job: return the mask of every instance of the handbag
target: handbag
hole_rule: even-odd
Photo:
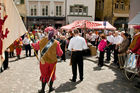
[[[133,73],[137,73],[138,71],[136,66],[137,60],[137,56],[136,58],[137,55],[133,53],[128,55],[126,60],[125,63],[124,67],[126,71],[127,70],[129,72]]]

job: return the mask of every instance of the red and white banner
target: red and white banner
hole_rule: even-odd
[[[1,13],[5,19],[5,20],[5,22],[3,20],[4,20],[4,19],[1,19],[2,20],[3,22],[3,24],[0,24],[2,28],[1,32],[0,33],[2,37],[0,37],[1,39],[1,43],[2,51],[3,53],[5,49],[6,51],[6,47],[7,49],[15,40],[21,36],[27,31],[23,22],[17,9],[14,2],[12,1],[14,0],[0,0],[1,5],[0,6],[2,8],[4,8],[2,12]],[[1,63],[0,61],[0,65],[1,67]],[[7,15],[7,19],[6,17]]]
[[[4,28],[8,28],[9,32],[9,33],[6,39],[4,39],[3,50],[4,50],[12,44],[15,40],[21,36],[26,33],[27,30],[26,29],[24,24],[18,11],[16,7],[14,2],[12,1],[14,0],[4,0],[4,4],[6,9],[6,13],[8,16],[8,17],[5,22],[4,24]]]

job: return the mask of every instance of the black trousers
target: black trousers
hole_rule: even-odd
[[[118,64],[118,49],[116,49],[116,45],[114,45],[114,63],[117,64]]]
[[[71,57],[72,64],[72,68],[73,78],[71,79],[76,80],[77,76],[77,64],[79,69],[80,80],[83,80],[83,58],[82,51],[75,51],[73,52],[72,53],[72,59]]]
[[[108,46],[107,50],[106,48],[107,59],[105,60],[110,61],[111,57],[111,50],[113,50],[113,48],[111,44],[110,46]]]
[[[5,71],[8,67],[8,60],[9,62],[8,57],[8,53],[9,52],[5,51],[5,59],[3,63],[3,67]]]
[[[104,54],[105,52],[104,51],[100,51],[99,60],[98,64],[99,66],[103,66],[104,62]]]
[[[29,52],[29,56],[31,56],[31,48],[30,44],[26,45],[25,45],[26,57],[28,56],[28,50]]]
[[[65,62],[66,58],[65,49],[61,48],[63,52],[62,57],[61,55],[61,60],[64,60]]]
[[[38,50],[35,50],[34,55],[35,57],[37,53],[38,56]]]
[[[95,45],[95,41],[91,41],[91,43],[94,47]]]
[[[14,52],[10,52],[10,57],[14,57]]]

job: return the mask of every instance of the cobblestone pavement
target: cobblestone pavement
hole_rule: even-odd
[[[79,82],[79,78],[77,78],[77,82],[75,83],[70,82],[69,79],[72,77],[71,66],[69,66],[69,60],[68,58],[66,62],[59,62],[57,65],[56,77],[57,77],[56,81],[54,83],[55,91],[51,92],[54,93],[140,93],[140,90],[139,90],[133,87],[136,83],[136,78],[135,80],[130,82],[131,81],[126,80],[122,72],[114,68],[112,68],[105,66],[100,70],[97,68],[97,64],[96,63],[97,59],[94,57],[89,57],[90,60],[84,60],[84,80],[81,82]],[[29,57],[25,58],[24,56],[24,52],[22,52],[22,59],[18,60],[14,60],[17,58],[14,58],[10,59],[9,68],[10,66],[10,68],[2,73],[0,73],[0,93],[37,93],[38,89],[42,88],[41,87],[41,84],[39,80],[40,73],[39,68],[39,66],[35,57]],[[48,87],[47,85],[46,88],[46,93],[47,93]]]

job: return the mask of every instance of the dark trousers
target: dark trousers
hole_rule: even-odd
[[[10,57],[14,57],[14,52],[10,52]]]
[[[104,62],[104,54],[105,52],[104,51],[100,51],[99,60],[98,64],[99,66],[103,66]]]
[[[91,43],[94,47],[95,45],[95,41],[91,41]]]
[[[37,53],[38,56],[38,50],[35,50],[34,55],[35,57]]]
[[[31,48],[30,44],[26,45],[25,44],[26,56],[27,58],[28,54],[28,50],[29,52],[29,56],[31,56]]]
[[[61,57],[61,60],[64,60],[65,62],[66,58],[65,49],[62,48],[63,54]]]
[[[117,50],[116,45],[114,45],[114,63],[117,64],[118,64],[118,48]]]
[[[108,46],[108,48],[106,49],[107,59],[105,60],[110,61],[111,57],[111,55],[112,45]]]
[[[5,71],[8,67],[8,60],[9,62],[8,57],[8,53],[9,52],[5,51],[5,59],[3,63],[3,67]]]
[[[72,68],[73,78],[71,79],[76,80],[77,76],[77,64],[79,69],[80,80],[83,80],[83,58],[82,51],[74,51],[76,52],[72,52],[72,59],[71,57],[72,64]]]

